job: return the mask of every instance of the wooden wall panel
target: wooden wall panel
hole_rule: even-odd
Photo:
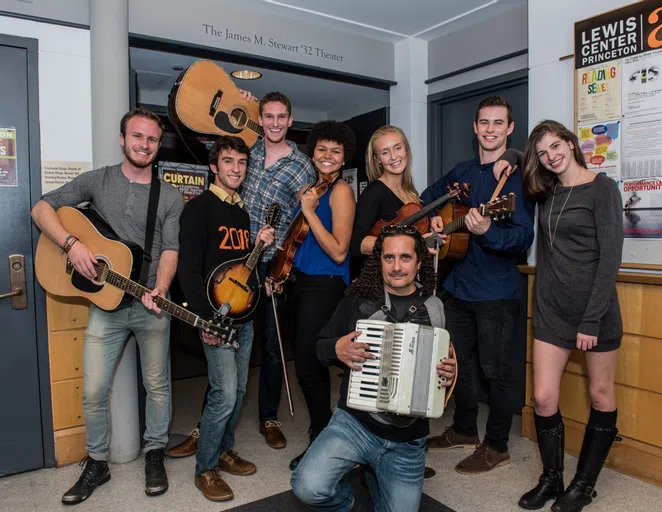
[[[619,404],[618,427],[622,435],[662,448],[662,394],[617,384],[615,388],[617,404]],[[587,424],[590,410],[590,404],[588,394],[588,380],[585,376],[566,371],[562,379],[560,400],[559,407],[563,416],[581,423]],[[532,369],[532,364],[527,363],[527,382],[526,405],[533,407]]]
[[[78,462],[87,455],[85,447],[85,427],[81,426],[60,430],[55,433],[55,448],[56,466],[59,467]]]
[[[649,337],[662,338],[662,316],[661,312],[662,298],[662,286],[631,283],[617,283],[620,307],[622,312],[624,331],[627,333],[640,335]]]
[[[60,331],[51,333],[49,341],[50,365],[51,380],[54,382],[64,380],[83,377],[83,349],[85,329],[73,329],[75,330]]]
[[[85,299],[79,298],[54,296],[47,293],[47,308],[48,328],[49,332],[78,328],[82,328],[86,326],[89,318],[89,302]]]
[[[52,383],[53,426],[56,431],[61,429],[84,425],[82,404],[83,386],[83,378],[57,382]]]

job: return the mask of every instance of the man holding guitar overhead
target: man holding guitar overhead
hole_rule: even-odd
[[[180,220],[180,263],[178,267],[178,277],[182,291],[193,312],[206,318],[214,316],[214,310],[208,301],[206,281],[208,275],[222,263],[241,258],[250,252],[250,218],[237,191],[245,178],[250,151],[242,139],[232,136],[222,136],[211,146],[208,163],[215,178],[209,189],[186,204]],[[253,324],[251,320],[237,326],[238,334],[234,345],[224,344],[220,338],[204,332],[200,332],[207,361],[209,385],[205,396],[196,455],[195,484],[208,500],[219,501],[233,499],[233,492],[220,475],[221,470],[237,475],[250,475],[256,471],[256,465],[242,459],[233,451],[235,430],[246,386],[253,336]],[[274,240],[274,229],[265,225],[256,233],[256,239],[269,246]]]
[[[297,145],[286,140],[286,134],[293,121],[290,100],[281,92],[270,92],[259,101],[259,123],[264,132],[264,138],[256,142],[252,147],[246,179],[241,189],[253,226],[260,225],[264,220],[271,205],[275,202],[281,206],[282,216],[276,231],[276,243],[266,250],[259,268],[260,279],[264,280],[278,245],[282,244],[296,204],[298,192],[301,186],[315,182],[316,174],[308,157],[297,149]],[[281,430],[278,414],[283,378],[282,364],[274,313],[269,300],[265,296],[260,303],[262,325],[261,338],[263,353],[263,360],[260,372],[259,397],[259,428],[269,446],[276,449],[286,447],[286,439]],[[255,99],[247,91],[242,91],[246,100]]]
[[[424,205],[447,193],[447,187],[457,182],[470,184],[472,190],[464,201],[470,209],[464,220],[469,236],[466,258],[457,263],[443,282],[441,293],[447,320],[447,327],[456,350],[458,365],[461,369],[455,391],[455,411],[452,425],[440,436],[428,439],[428,449],[443,450],[462,447],[475,449],[474,454],[458,463],[455,470],[464,474],[479,474],[508,463],[510,459],[507,442],[516,403],[514,377],[511,367],[521,292],[520,287],[521,280],[517,265],[518,255],[528,249],[533,240],[533,204],[523,196],[520,169],[515,170],[504,186],[503,192],[516,194],[516,208],[511,218],[498,223],[487,216],[481,216],[477,207],[490,201],[497,185],[492,168],[508,166],[505,162],[494,163],[505,155],[508,135],[514,130],[510,105],[500,96],[490,96],[479,102],[473,127],[478,141],[479,157],[459,164],[446,175],[426,189],[421,196]],[[479,379],[475,374],[476,356],[487,383],[490,409],[484,442],[480,443],[477,430],[478,399],[477,392]],[[437,228],[444,226],[441,217],[434,217],[430,223]]]
[[[77,504],[88,498],[96,487],[108,481],[110,477],[107,461],[110,443],[109,420],[109,398],[114,370],[128,335],[133,333],[139,346],[143,380],[146,391],[145,469],[146,477],[145,493],[150,496],[162,494],[168,489],[168,482],[163,461],[171,410],[171,391],[169,369],[169,318],[154,302],[154,296],[166,296],[177,266],[179,221],[184,202],[178,190],[155,177],[151,166],[157,154],[164,128],[158,117],[146,108],[134,108],[121,119],[119,140],[124,153],[123,163],[84,173],[58,189],[43,196],[31,212],[33,220],[46,236],[60,246],[75,270],[90,280],[96,277],[94,254],[80,241],[64,228],[55,210],[63,206],[74,206],[87,201],[121,238],[142,246],[151,245],[149,268],[145,285],[153,291],[124,309],[105,311],[92,304],[84,342],[84,385],[83,404],[86,432],[86,464],[79,481],[61,497],[64,504]],[[155,206],[154,230],[146,229],[150,222],[148,213]]]

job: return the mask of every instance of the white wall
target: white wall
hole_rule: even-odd
[[[34,39],[38,39],[39,55],[39,112],[41,151],[41,161],[50,160],[84,162],[92,162],[91,109],[90,60],[90,39],[88,30],[72,28],[0,16],[0,33]]]
[[[574,53],[574,23],[631,4],[633,0],[556,0],[552,2],[537,0],[529,0],[529,129],[533,128],[540,120],[551,118],[563,123],[574,132],[574,59],[558,60]],[[650,264],[659,264],[662,241],[654,240],[626,239],[623,252],[623,262]],[[530,255],[529,263],[536,263]]]

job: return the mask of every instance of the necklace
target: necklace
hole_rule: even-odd
[[[565,201],[562,206],[558,216],[556,220],[555,227],[552,233],[551,226],[551,216],[554,205],[554,201],[558,184],[558,180],[554,187],[552,200],[548,217],[548,226],[550,245],[550,250],[553,246],[560,218],[567,204],[573,189],[582,173],[580,170],[575,179],[569,191]]]

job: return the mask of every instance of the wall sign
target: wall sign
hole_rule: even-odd
[[[77,162],[55,161],[42,161],[42,195],[56,189],[72,180],[82,173],[90,170],[90,162]]]
[[[181,192],[184,197],[185,202],[203,193],[208,187],[208,177],[209,171],[206,166],[165,161],[158,162],[158,174],[164,181],[176,187]]]
[[[6,128],[0,128],[0,186],[5,187],[14,187],[18,186],[16,144],[16,129],[11,126]]]

